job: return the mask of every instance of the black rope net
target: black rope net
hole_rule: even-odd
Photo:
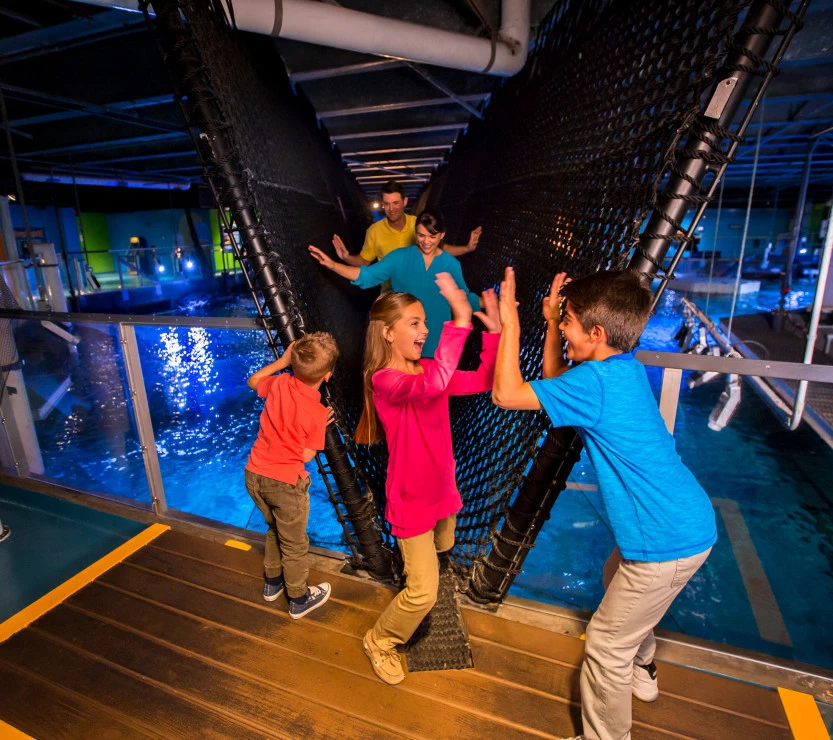
[[[484,226],[478,251],[462,260],[468,287],[478,291],[495,285],[507,263],[516,266],[523,328],[522,367],[525,377],[539,377],[544,330],[539,308],[554,273],[564,270],[574,275],[625,265],[683,139],[691,126],[747,2],[738,0],[586,0],[558,3],[541,26],[535,47],[524,70],[497,90],[482,121],[473,121],[420,202],[441,206],[449,223],[448,240],[458,244],[475,225]],[[286,279],[277,289],[289,295],[291,318],[309,330],[328,330],[336,336],[343,355],[330,388],[339,426],[361,478],[376,499],[378,523],[390,543],[390,533],[383,520],[386,453],[383,445],[368,448],[354,445],[351,438],[361,409],[361,352],[370,296],[321,268],[306,253],[310,242],[332,254],[331,234],[346,234],[358,246],[370,217],[356,184],[348,177],[307,99],[293,90],[271,40],[233,32],[206,0],[182,0],[181,4],[225,119],[266,237],[270,258]],[[536,451],[547,423],[543,414],[503,412],[485,395],[454,400],[451,411],[459,485],[464,500],[453,557],[463,573],[481,559]],[[473,337],[464,362],[474,362],[480,338]]]

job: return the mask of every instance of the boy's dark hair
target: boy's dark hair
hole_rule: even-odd
[[[304,336],[293,344],[290,364],[295,376],[304,383],[311,384],[319,382],[325,375],[333,370],[339,354],[338,348],[332,335],[325,332],[314,332]]]
[[[416,218],[415,226],[422,226],[432,235],[439,233],[445,232],[445,223],[443,215],[439,210],[431,209],[425,209]]]
[[[381,187],[381,195],[398,193],[404,201],[405,197],[405,187],[395,180],[389,180]]]
[[[630,271],[602,271],[592,275],[572,281],[562,287],[559,295],[570,302],[572,310],[586,333],[595,325],[605,328],[608,346],[628,353],[633,350],[650,316],[652,296],[646,274]]]

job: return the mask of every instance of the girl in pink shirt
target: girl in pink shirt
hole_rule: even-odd
[[[377,675],[388,684],[398,684],[405,678],[397,648],[408,640],[436,601],[439,581],[438,554],[453,547],[456,516],[463,504],[456,486],[448,403],[448,396],[485,392],[491,390],[501,325],[494,290],[483,292],[484,311],[476,313],[488,330],[482,337],[481,366],[473,373],[456,370],[465,342],[471,330],[472,310],[466,292],[458,288],[449,273],[439,273],[435,283],[450,306],[453,319],[443,325],[440,341],[433,360],[420,357],[428,332],[422,303],[409,293],[385,293],[374,303],[366,336],[364,367],[364,391],[365,407],[354,438],[363,445],[387,440],[389,452],[386,491],[386,516],[403,557],[407,585],[388,606],[362,643]]]

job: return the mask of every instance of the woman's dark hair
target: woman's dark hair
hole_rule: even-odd
[[[444,218],[439,210],[425,209],[417,217],[415,227],[420,225],[424,227],[432,236],[438,233],[443,233],[446,231]]]

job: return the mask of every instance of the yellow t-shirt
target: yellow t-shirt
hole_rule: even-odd
[[[402,231],[398,231],[390,226],[390,222],[386,217],[370,226],[367,230],[365,240],[360,255],[365,261],[370,262],[381,259],[390,252],[396,249],[416,244],[415,227],[416,215],[405,214],[406,223]]]

